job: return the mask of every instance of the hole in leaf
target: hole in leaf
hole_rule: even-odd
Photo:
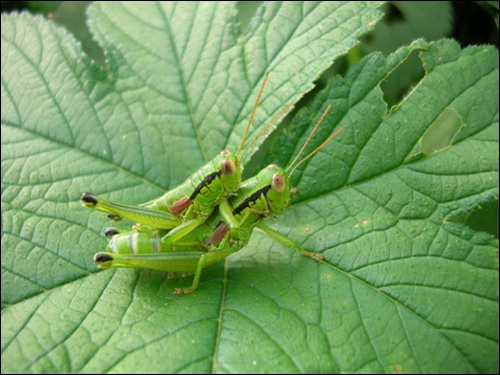
[[[237,4],[238,17],[240,24],[241,32],[244,33],[247,29],[253,17],[256,13],[257,9],[262,5],[263,1],[238,1]]]
[[[394,106],[398,106],[400,102],[415,85],[424,77],[425,73],[421,60],[418,55],[421,51],[420,49],[416,49],[410,53],[410,55],[397,66],[395,70],[390,73],[380,85],[381,90],[383,91],[384,99],[391,111],[395,110]]]
[[[490,233],[498,239],[499,237],[499,229],[498,225],[499,217],[499,204],[498,200],[482,205],[480,209],[471,213],[467,218],[466,225],[477,231],[482,231]]]
[[[405,161],[407,163],[414,162],[428,156],[438,153],[451,146],[455,137],[462,129],[466,125],[458,113],[453,109],[447,107],[442,112],[428,128],[418,143],[416,149],[408,155]]]

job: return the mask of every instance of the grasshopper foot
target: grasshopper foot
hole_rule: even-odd
[[[174,295],[178,296],[182,294],[182,293],[187,294],[189,294],[193,292],[194,290],[195,289],[191,287],[189,288],[176,288],[173,293]]]
[[[324,256],[322,254],[306,251],[305,251],[301,253],[303,254],[303,255],[311,258],[316,260],[317,261],[322,261],[324,260]]]

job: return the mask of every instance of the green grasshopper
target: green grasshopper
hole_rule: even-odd
[[[91,193],[84,193],[81,199],[84,206],[108,213],[111,220],[129,220],[134,221],[144,226],[148,229],[174,229],[169,234],[174,240],[190,232],[203,223],[219,203],[237,191],[241,182],[241,177],[243,168],[240,162],[245,154],[253,144],[291,105],[287,106],[277,113],[263,128],[250,144],[243,150],[243,146],[247,138],[268,78],[267,73],[259,92],[248,123],[237,152],[233,154],[229,151],[225,150],[195,172],[181,185],[167,192],[161,197],[152,201],[136,206],[103,200]]]
[[[297,161],[328,112],[332,107],[328,107],[316,125],[299,153],[286,170],[274,164],[269,165],[253,177],[243,182],[237,194],[221,202],[218,209],[214,211],[205,223],[189,233],[173,241],[166,231],[131,231],[119,233],[115,230],[107,230],[107,235],[110,240],[106,252],[96,253],[94,259],[100,268],[124,267],[145,268],[173,272],[184,272],[195,273],[191,287],[182,290],[185,294],[193,292],[197,288],[203,268],[243,248],[247,243],[254,228],[259,228],[270,236],[286,246],[300,251],[303,255],[319,260],[323,259],[322,255],[308,251],[290,239],[266,226],[262,221],[268,216],[281,214],[290,202],[290,178],[296,168],[319,151],[344,129],[343,127],[333,134],[311,153],[299,162]],[[174,294],[180,294],[182,289],[176,289]]]

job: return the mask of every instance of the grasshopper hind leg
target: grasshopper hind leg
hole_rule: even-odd
[[[206,252],[194,251],[153,253],[137,254],[122,254],[107,252],[100,252],[95,254],[94,259],[98,264],[98,268],[136,268],[151,269],[169,272],[183,272],[194,273],[194,277],[192,285],[188,288],[178,289],[174,290],[175,295],[192,293],[198,286],[201,274],[203,270],[206,266],[214,264],[240,249],[236,247],[226,247]]]

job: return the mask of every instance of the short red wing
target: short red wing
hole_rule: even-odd
[[[185,197],[184,197],[172,205],[170,209],[172,213],[177,214],[179,214],[187,208],[192,202],[189,198]]]
[[[228,232],[229,230],[228,226],[224,223],[220,223],[217,228],[216,228],[212,237],[210,241],[212,245],[214,245],[220,242],[225,236]]]

